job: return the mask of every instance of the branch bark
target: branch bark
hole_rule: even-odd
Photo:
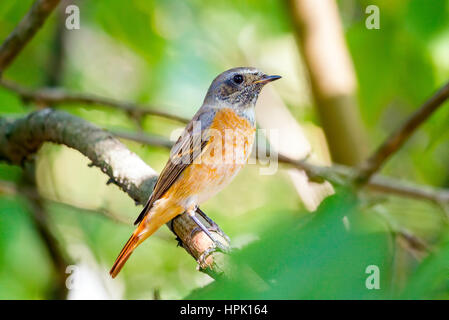
[[[110,177],[110,181],[117,185],[139,204],[144,204],[152,192],[157,176],[156,172],[142,161],[138,156],[130,151],[120,142],[107,132],[79,118],[64,112],[47,109],[31,112],[27,117],[14,120],[7,120],[0,118],[0,159],[12,164],[23,165],[30,155],[35,154],[44,142],[51,142],[68,146],[77,150],[86,156],[92,161],[92,165],[98,167]],[[169,225],[179,240],[183,248],[197,260],[205,252],[213,246],[212,242],[203,231],[194,232],[196,226],[187,215],[180,215],[172,221]],[[220,263],[223,255],[217,252],[208,257],[200,269],[213,277],[217,277],[225,272],[224,266]],[[215,238],[222,242],[225,246],[229,246],[226,240],[217,233],[214,233]]]
[[[53,10],[61,0],[36,0],[34,3],[26,15],[25,15],[17,26],[5,40],[0,47],[0,76],[5,69],[9,66],[20,52],[31,39],[43,24]]]
[[[361,184],[366,183],[372,176],[376,172],[382,167],[389,157],[399,149],[417,129],[424,122],[449,98],[449,82],[442,87],[416,111],[415,111],[405,123],[390,135],[385,141],[361,166],[356,181]]]

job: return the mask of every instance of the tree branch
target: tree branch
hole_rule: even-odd
[[[367,154],[367,140],[360,114],[357,99],[357,82],[352,61],[346,43],[343,29],[336,1],[332,0],[319,1],[315,0],[288,0],[286,2],[294,33],[307,69],[313,96],[322,127],[325,133],[332,156],[333,162],[352,166],[360,164]]]
[[[157,116],[177,121],[183,123],[187,123],[189,120],[180,116],[175,115],[161,111],[154,110],[154,107],[149,105],[145,106],[130,102],[116,100],[91,94],[85,94],[72,92],[59,88],[46,88],[35,90],[33,90],[3,79],[4,80],[0,80],[0,85],[20,96],[23,100],[55,106],[59,104],[81,104],[103,106],[109,106],[127,113],[129,115],[134,118],[139,120],[142,117],[148,115]]]
[[[130,222],[129,219],[125,219],[115,215],[105,210],[101,209],[93,209],[77,206],[72,205],[67,203],[54,200],[43,197],[44,201],[54,204],[70,209],[75,209],[84,213],[91,215],[97,215],[110,220],[115,223],[130,226]],[[0,180],[0,193],[17,196],[24,195],[28,197],[32,197],[36,198],[41,196],[35,188],[30,186],[21,185],[20,188],[15,183],[8,181],[4,180]]]
[[[152,146],[161,147],[167,149],[171,149],[174,144],[175,143],[166,138],[161,136],[152,135],[146,134],[142,132],[138,132],[136,133],[123,131],[111,130],[111,134],[112,134],[118,138],[131,141],[137,142],[145,145]]]
[[[0,75],[12,62],[29,41],[32,39],[35,34],[43,24],[51,12],[58,4],[60,0],[36,0],[31,8],[12,32],[5,40],[0,47]]]
[[[156,172],[142,161],[138,156],[130,151],[109,133],[79,118],[64,112],[47,109],[31,112],[27,117],[15,120],[7,120],[0,118],[0,159],[13,164],[22,165],[28,158],[37,151],[44,142],[51,142],[65,145],[77,150],[86,156],[92,161],[92,165],[99,167],[103,172],[109,176],[111,181],[117,185],[139,204],[145,203],[151,193],[157,178]],[[213,246],[212,242],[204,232],[193,232],[196,226],[187,215],[180,215],[170,223],[170,227],[181,242],[182,247],[197,260],[205,252]],[[214,277],[218,276],[224,272],[224,266],[218,262],[222,259],[220,253],[214,253],[206,259],[206,263],[200,266],[201,270]],[[222,242],[226,246],[230,245],[218,233],[214,233],[215,238]]]
[[[381,168],[389,157],[397,151],[401,147],[420,125],[428,119],[449,97],[449,82],[442,87],[416,111],[412,114],[406,122],[388,137],[385,141],[361,166],[356,181],[361,184],[366,183],[371,177],[371,176]]]
[[[428,200],[440,205],[445,204],[449,204],[449,190],[427,186],[418,185],[408,182],[386,177],[379,175],[374,175],[371,180],[367,183],[367,187],[374,191],[383,193],[409,197],[417,199]],[[323,167],[310,164],[303,160],[294,160],[280,156],[280,162],[288,163],[307,172],[313,180],[315,177],[323,179],[335,184],[344,185],[349,185],[357,174],[357,170],[347,166],[334,164],[334,165],[327,167]]]

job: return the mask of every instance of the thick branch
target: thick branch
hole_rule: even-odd
[[[324,129],[331,153],[334,162],[351,166],[359,164],[367,155],[365,130],[362,122],[356,97],[357,83],[352,61],[345,42],[344,33],[340,19],[336,1],[332,0],[319,1],[315,0],[288,0],[288,13],[291,18],[294,32],[309,75],[312,92],[323,129]]]
[[[385,141],[362,165],[357,178],[358,183],[364,183],[370,179],[373,174],[381,168],[389,157],[397,151],[401,147],[420,125],[426,121],[449,97],[449,82],[441,88],[416,111],[410,117],[405,123],[388,137]]]
[[[125,112],[134,118],[139,119],[144,116],[149,115],[157,116],[173,120],[184,123],[188,122],[188,119],[175,115],[161,111],[154,110],[154,106],[147,106],[125,101],[120,101],[96,95],[71,92],[63,89],[53,88],[45,88],[37,90],[33,90],[5,80],[1,80],[0,85],[17,94],[24,100],[54,106],[61,104],[81,104],[88,105],[109,106]]]
[[[79,151],[90,159],[93,165],[99,167],[117,185],[139,204],[145,203],[152,191],[157,175],[155,171],[147,165],[135,154],[130,151],[120,142],[105,131],[79,118],[64,112],[48,109],[44,109],[30,114],[24,118],[9,121],[0,118],[0,159],[13,164],[23,164],[28,157],[36,152],[44,142],[52,142],[66,145]],[[197,259],[208,249],[212,247],[212,241],[202,232],[193,233],[195,226],[187,215],[182,215],[174,219],[171,225],[174,232],[180,240],[187,252]],[[207,266],[202,265],[203,270],[212,276],[216,276],[222,273],[224,269],[216,260],[221,254],[215,253],[206,260]],[[217,234],[213,234],[226,245],[227,241]]]
[[[58,4],[60,0],[36,0],[31,8],[12,32],[5,40],[0,47],[0,75],[12,62],[24,47],[28,43],[43,24],[51,12]]]

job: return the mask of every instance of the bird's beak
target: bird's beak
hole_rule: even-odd
[[[281,76],[277,75],[264,75],[261,79],[254,82],[254,83],[259,84],[265,84],[269,82],[277,80],[281,78]]]

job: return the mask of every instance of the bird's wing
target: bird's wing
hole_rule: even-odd
[[[134,223],[135,225],[141,222],[153,206],[154,202],[163,196],[166,191],[170,188],[184,170],[196,160],[205,149],[209,142],[207,131],[202,129],[207,123],[201,122],[201,113],[198,113],[186,127],[183,133],[179,138],[171,150],[170,158],[160,175],[156,183],[152,194],[144,207],[144,208]],[[202,119],[207,122],[210,117]]]

